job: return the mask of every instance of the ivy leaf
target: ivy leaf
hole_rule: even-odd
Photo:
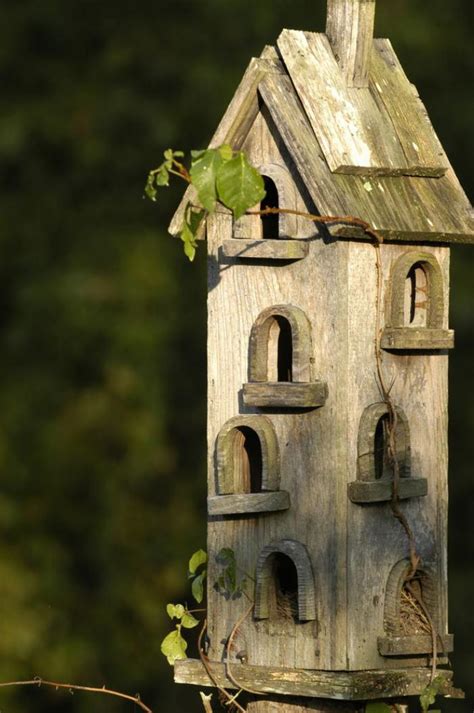
[[[184,157],[184,153],[181,151],[175,151],[172,149],[166,149],[168,150],[164,151],[164,155],[165,159],[169,162],[172,162],[175,157]]]
[[[235,553],[233,549],[229,548],[221,548],[221,550],[217,553],[216,557],[216,561],[219,565],[224,566],[235,565]]]
[[[173,618],[182,619],[185,612],[184,606],[180,604],[175,605],[171,603],[167,605],[166,610],[170,618],[173,619]]]
[[[182,636],[180,630],[177,628],[167,635],[163,640],[161,644],[161,651],[166,657],[170,665],[174,665],[175,661],[187,658],[186,657],[186,652],[188,644]]]
[[[204,582],[206,575],[205,571],[199,575],[195,577],[192,583],[192,594],[197,603],[201,603],[203,599],[204,595]]]
[[[437,676],[423,691],[420,696],[420,704],[423,712],[426,713],[431,705],[435,702],[436,698],[441,692],[444,686],[445,682],[443,676]]]
[[[239,152],[235,157],[228,161],[222,163],[217,173],[216,183],[218,199],[233,212],[236,219],[240,218],[247,210],[261,201],[265,196],[264,182],[262,176],[248,162],[243,152]]]
[[[189,574],[194,575],[199,567],[207,562],[207,554],[203,549],[199,549],[192,555],[189,561]]]
[[[194,211],[189,203],[185,211],[185,217],[180,235],[180,237],[184,244],[184,252],[191,262],[194,260],[197,246],[197,233],[206,211]]]
[[[156,201],[156,197],[157,193],[154,183],[155,183],[155,179],[154,174],[150,173],[147,180],[144,190],[148,198],[154,202]]]
[[[228,161],[232,159],[234,154],[234,152],[231,146],[227,144],[220,146],[218,150],[221,156],[224,161]]]
[[[392,709],[391,706],[382,702],[371,702],[366,705],[365,709],[365,713],[392,713]]]
[[[191,629],[195,627],[199,624],[199,620],[196,619],[193,615],[188,612],[185,612],[181,620],[182,626],[188,629]]]
[[[158,170],[156,174],[156,182],[157,186],[169,186],[169,172],[167,166],[163,164]]]
[[[219,169],[223,162],[223,160],[219,150],[213,149],[209,149],[202,152],[200,156],[193,159],[190,172],[192,182],[197,191],[199,200],[203,207],[209,212],[213,212],[215,209],[217,193],[216,184],[216,177]]]

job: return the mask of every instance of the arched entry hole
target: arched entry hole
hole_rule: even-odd
[[[428,581],[427,577],[422,571],[417,571],[414,577],[403,584],[400,595],[400,611],[399,634],[403,636],[425,635],[432,633],[430,621],[435,619],[436,612],[432,611],[432,587]],[[426,614],[428,611],[429,617]]]
[[[417,262],[411,266],[406,278],[405,287],[405,324],[414,327],[428,327],[429,298],[429,284],[428,273],[425,265],[421,262]]]
[[[270,618],[275,619],[284,619],[298,622],[298,577],[296,567],[290,557],[281,553],[276,553],[272,556],[271,569],[271,579],[272,583],[270,595]]]
[[[235,429],[233,441],[233,455],[234,481],[237,486],[235,492],[246,493],[258,493],[262,491],[262,472],[263,468],[261,440],[254,429],[244,426]]]
[[[279,208],[279,201],[278,190],[274,181],[267,176],[263,176],[266,194],[265,198],[261,201],[260,210],[264,210],[268,208]],[[275,239],[279,237],[279,214],[269,214],[267,215],[261,216],[262,238],[267,239]]]
[[[389,414],[385,413],[379,420],[376,427],[374,438],[374,473],[376,481],[382,478],[390,478],[392,474],[392,470],[389,455],[389,431],[390,421]]]
[[[268,355],[267,378],[268,382],[293,382],[293,338],[291,326],[289,322],[286,318],[277,315],[271,318],[268,341]]]

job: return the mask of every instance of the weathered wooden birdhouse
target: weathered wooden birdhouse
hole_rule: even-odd
[[[208,660],[213,682],[263,692],[353,700],[419,694],[429,681],[434,657],[449,690],[452,673],[443,667],[454,644],[447,623],[447,447],[448,353],[455,343],[448,316],[450,244],[474,242],[473,213],[413,86],[407,78],[388,39],[373,39],[375,0],[329,0],[326,34],[287,30],[250,65],[210,145],[229,144],[244,151],[265,178],[267,196],[259,208],[278,207],[290,211],[272,215],[246,215],[236,222],[224,208],[209,219],[206,228],[209,259],[208,386]],[[215,557],[223,547],[234,551],[239,571],[248,573],[247,595],[228,596],[216,585],[222,569]],[[211,682],[201,660],[176,662],[177,681],[202,684]],[[379,246],[351,217],[367,222],[383,241]],[[169,229],[176,234],[182,215],[182,205]],[[315,222],[304,216],[308,213],[335,219]]]

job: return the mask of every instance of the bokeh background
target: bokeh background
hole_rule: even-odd
[[[39,676],[136,692],[159,713],[200,712],[197,691],[171,685],[172,673],[158,649],[168,625],[164,603],[187,596],[186,559],[198,546],[205,546],[205,266],[202,248],[194,266],[183,258],[179,242],[167,237],[166,226],[180,196],[181,186],[164,191],[157,205],[142,199],[144,178],[168,147],[187,149],[204,147],[227,105],[250,57],[275,40],[283,26],[317,31],[324,28],[325,0],[157,0],[145,3],[122,0],[8,0],[3,4],[0,31],[1,108],[0,124],[0,682]],[[377,35],[390,37],[410,78],[417,85],[443,143],[469,196],[473,198],[473,0],[378,0]],[[457,332],[457,348],[451,357],[450,574],[451,630],[456,632],[456,682],[470,693],[470,702],[448,704],[449,710],[464,713],[472,710],[474,693],[474,405],[474,246],[453,249],[451,324]],[[0,710],[5,713],[121,713],[135,706],[100,696],[60,693],[44,689],[0,689]]]

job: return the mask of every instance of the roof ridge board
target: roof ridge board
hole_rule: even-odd
[[[225,143],[230,144],[235,150],[239,150],[258,113],[258,86],[262,78],[268,73],[278,73],[284,71],[283,66],[275,60],[267,58],[252,58],[232,99],[209,143],[209,148],[215,148]],[[169,234],[176,236],[180,233],[187,204],[197,201],[197,195],[193,186],[188,186],[179,205],[172,218],[168,228]],[[198,235],[199,240],[204,237],[202,233]]]

